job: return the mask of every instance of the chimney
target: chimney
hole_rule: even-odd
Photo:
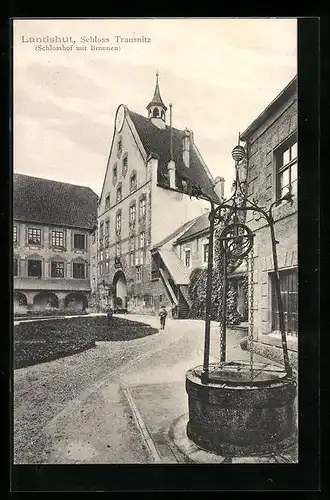
[[[190,166],[190,151],[191,135],[190,131],[186,128],[184,131],[183,136],[183,161],[186,167],[189,168]]]
[[[173,151],[173,138],[172,117],[172,104],[169,104],[170,112],[170,160],[168,164],[167,169],[169,177],[170,188],[174,189],[176,188],[175,175],[175,165]]]
[[[224,199],[224,189],[225,179],[222,177],[216,177],[215,179],[215,183],[214,190],[220,200]]]

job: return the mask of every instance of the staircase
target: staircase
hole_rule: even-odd
[[[190,307],[186,299],[183,294],[180,286],[175,284],[176,283],[172,280],[174,279],[169,278],[169,283],[177,298],[177,306],[178,310],[177,319],[186,319],[189,317]]]
[[[163,257],[161,254],[157,256],[157,260],[154,255],[156,267],[165,289],[168,297],[171,303],[172,309],[174,314],[177,319],[185,319],[189,317],[190,309],[190,303],[188,291],[188,284],[189,277],[185,273],[185,269],[182,269],[183,264],[175,254],[167,253],[166,259],[167,263],[165,262]],[[177,284],[176,280],[180,283],[187,283],[185,284]]]

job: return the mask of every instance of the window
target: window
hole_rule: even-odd
[[[118,212],[116,216],[116,232],[119,233],[121,232],[121,212]]]
[[[120,157],[122,152],[122,139],[121,136],[118,140],[117,145],[117,156]]]
[[[287,333],[293,332],[298,333],[298,271],[296,267],[295,269],[280,271],[280,287],[284,313],[285,323],[285,329]],[[280,331],[279,319],[278,303],[275,288],[275,276],[272,272],[271,279],[272,305],[272,310],[271,325],[272,331]]]
[[[18,259],[13,259],[13,276],[18,276]]]
[[[13,229],[13,242],[16,243],[17,243],[17,226],[14,226]]]
[[[129,223],[130,227],[133,227],[135,225],[136,217],[136,205],[135,203],[129,207]]]
[[[120,244],[116,244],[116,250],[115,248],[116,254],[116,256],[119,257],[121,256],[121,246]]]
[[[113,185],[115,185],[117,181],[117,165],[114,165],[113,170]]]
[[[133,173],[130,179],[130,190],[131,192],[135,190],[136,190],[137,186],[137,178],[136,173]]]
[[[142,265],[144,264],[144,250],[140,250],[139,255],[139,264]]]
[[[103,252],[101,249],[99,256],[100,263],[102,260],[103,262]]]
[[[55,247],[64,247],[64,233],[60,231],[52,231],[52,246]]]
[[[157,254],[153,254],[151,260],[151,279],[158,279],[159,277],[159,272],[160,262],[159,255]]]
[[[108,260],[109,258],[109,250],[106,250],[105,253],[105,260]]]
[[[144,197],[140,199],[139,208],[139,217],[141,218],[145,217],[146,213],[146,198]]]
[[[96,260],[94,255],[92,258],[92,266],[95,267],[95,264]]]
[[[106,261],[105,264],[105,272],[108,273],[109,271],[109,261]]]
[[[134,266],[135,261],[134,258],[135,260],[134,252],[132,252],[130,253],[129,262],[131,267]]]
[[[122,199],[122,188],[120,185],[117,189],[116,200],[117,203],[121,201]]]
[[[74,233],[74,248],[77,249],[84,250],[85,248],[85,236],[84,234],[80,234],[76,233],[75,235]]]
[[[108,219],[105,223],[105,235],[108,236],[109,234],[109,221]]]
[[[83,263],[73,263],[73,278],[80,279],[84,279],[85,277],[85,264]]]
[[[96,240],[96,232],[95,230],[92,234],[92,243],[95,244]]]
[[[136,280],[138,281],[142,281],[142,266],[140,265],[139,264],[136,268]]]
[[[275,152],[276,157],[277,179],[277,199],[280,200],[286,194],[291,190],[292,195],[297,195],[297,144],[296,139],[292,139],[291,143],[286,143],[286,145]]]
[[[158,108],[154,108],[153,113],[153,117],[159,117],[159,112]]]
[[[134,250],[135,248],[135,237],[133,236],[132,235],[129,239],[129,244],[130,250]]]
[[[29,228],[28,231],[28,243],[31,244],[41,245],[41,229],[31,228]]]
[[[185,265],[186,267],[190,267],[191,263],[191,253],[190,249],[186,250],[185,251]]]
[[[109,209],[110,205],[110,197],[108,194],[105,199],[105,208],[106,210]]]
[[[99,265],[99,270],[101,276],[103,273],[103,264],[102,261]]]
[[[207,243],[203,245],[203,263],[207,263],[208,262],[209,252],[209,244]]]
[[[41,267],[41,261],[39,260],[28,260],[28,276],[31,277],[40,277],[42,276]]]
[[[140,235],[140,248],[144,248],[145,244],[145,232],[141,232]]]
[[[123,177],[125,177],[127,173],[128,169],[128,158],[127,154],[126,154],[123,159],[123,165],[122,169]]]
[[[99,239],[102,240],[104,235],[104,224],[102,221],[100,224]]]
[[[64,262],[51,262],[51,277],[57,277],[64,278]]]

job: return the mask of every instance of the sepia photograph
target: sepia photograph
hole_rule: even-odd
[[[14,465],[113,464],[299,464],[298,387],[298,133],[297,18],[194,18],[60,19],[13,19],[13,256],[13,461]]]

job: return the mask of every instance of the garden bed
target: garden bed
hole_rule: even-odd
[[[35,318],[64,316],[71,315],[69,316],[78,315],[87,315],[86,311],[69,310],[69,309],[62,310],[54,309],[48,309],[50,310],[38,311],[27,311],[23,313],[15,313],[14,315],[14,319],[30,319]]]
[[[14,327],[14,369],[47,361],[79,352],[94,347],[96,341],[127,341],[147,336],[156,333],[158,330],[147,324],[116,317],[113,318],[113,322],[111,326],[107,324],[107,319],[104,315],[100,317],[86,317],[66,318],[53,320],[41,321],[22,322]]]

